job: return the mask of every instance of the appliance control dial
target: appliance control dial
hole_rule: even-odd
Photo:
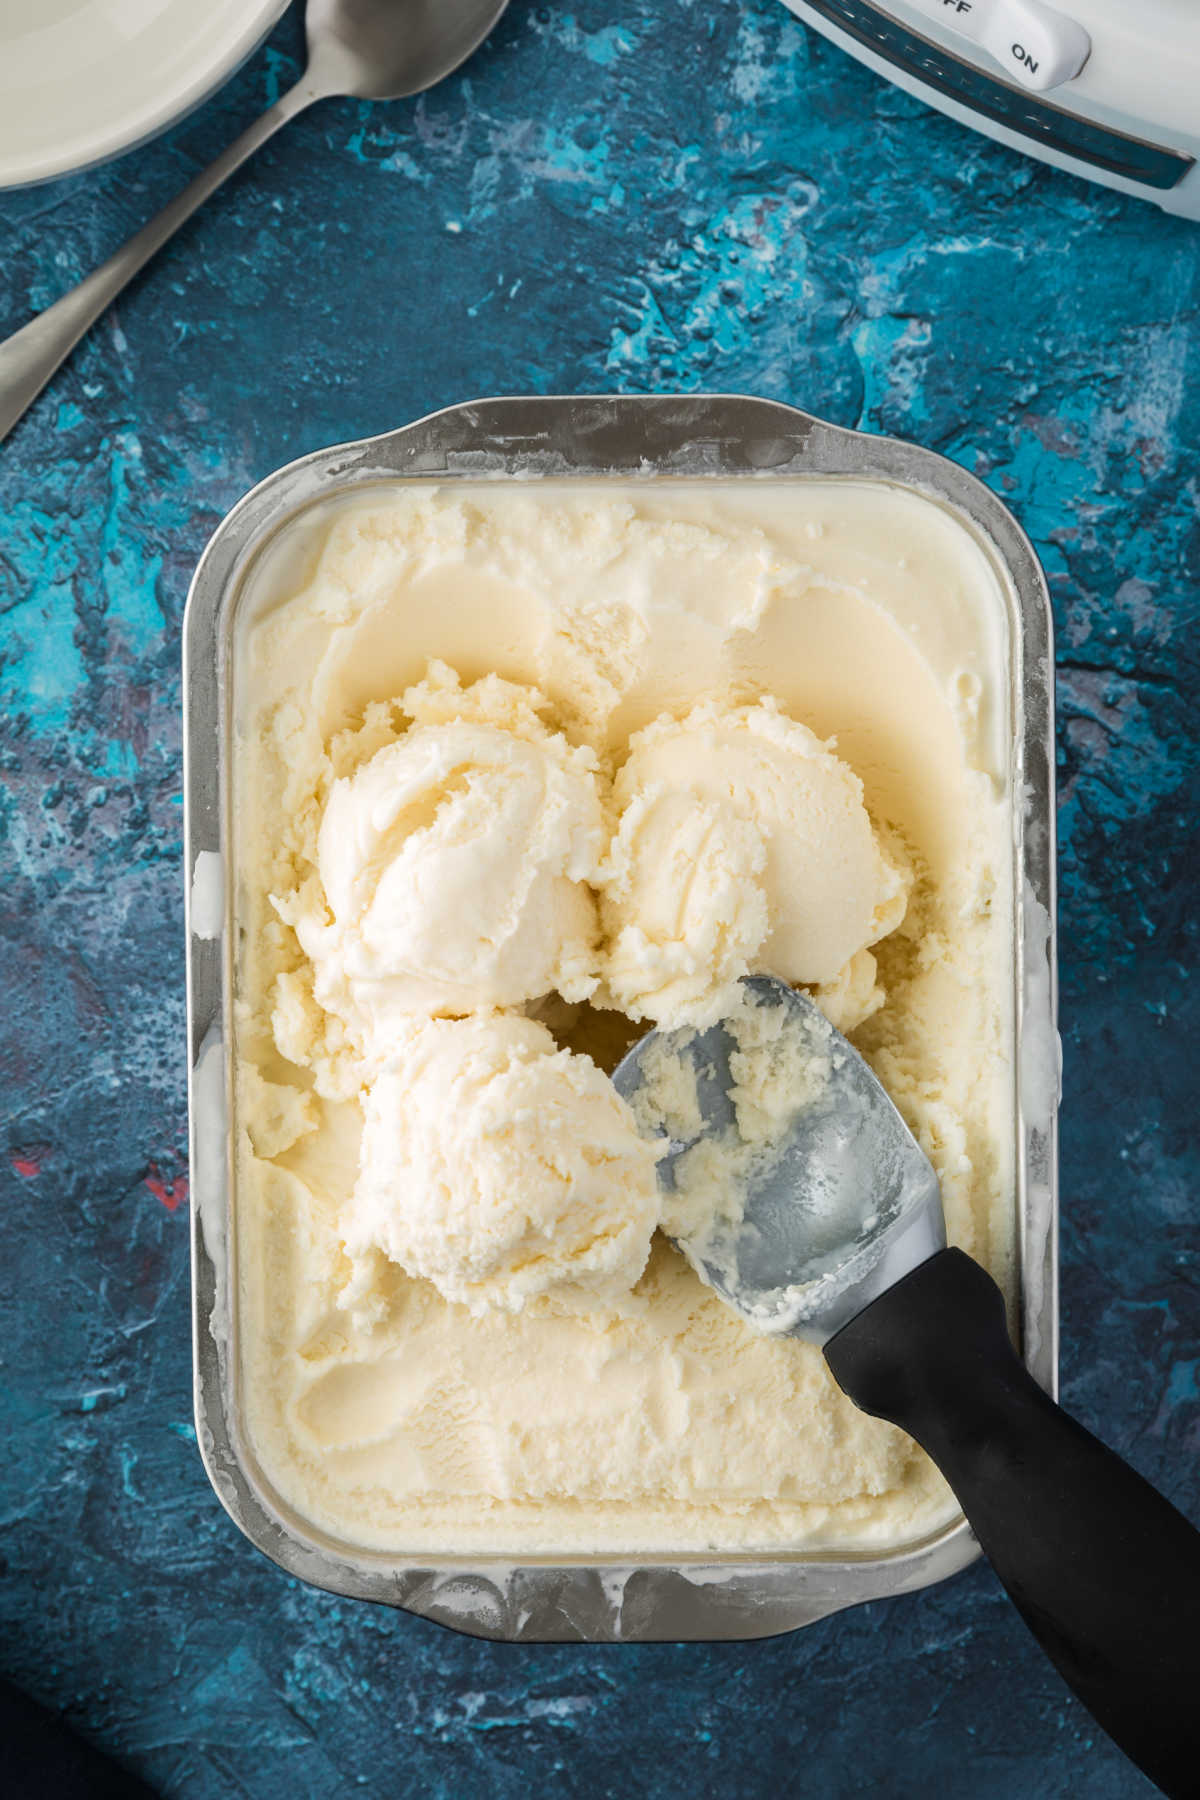
[[[1084,28],[1065,14],[1037,0],[911,0],[922,12],[940,21],[952,31],[976,41],[999,63],[1009,78],[1032,90],[1046,91],[1075,78],[1091,53],[1091,39]]]

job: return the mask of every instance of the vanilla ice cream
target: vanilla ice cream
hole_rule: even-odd
[[[359,1046],[382,1053],[412,1014],[459,1015],[481,1008],[515,1006],[555,990],[570,1000],[584,997],[595,988],[596,907],[592,887],[606,841],[595,779],[595,754],[550,731],[539,717],[540,695],[493,679],[463,696],[451,671],[436,665],[430,679],[402,696],[409,729],[331,785],[317,838],[316,880],[279,904],[314,968],[314,994],[321,1007],[345,1023]]]
[[[898,925],[906,908],[908,880],[881,851],[863,801],[862,782],[831,748],[769,698],[736,710],[708,701],[681,720],[663,719],[636,735],[614,786],[620,824],[601,881],[604,920],[611,943],[605,970],[614,1003],[629,1015],[671,1025],[710,1023],[735,1004],[737,979],[752,969],[775,973],[788,981],[818,985],[843,980],[851,960]],[[859,1018],[873,1008],[875,989],[871,978]]]
[[[606,1075],[587,1057],[558,1049],[548,1029],[525,1017],[495,1013],[412,1025],[365,1095],[359,1177],[344,1220],[345,1247],[352,1258],[378,1250],[411,1276],[427,1278],[445,1298],[481,1311],[492,1305],[516,1312],[533,1296],[550,1293],[618,1297],[628,1293],[644,1270],[659,1212],[655,1153]]]
[[[710,1292],[660,1230],[652,1158],[604,1072],[649,1019],[700,1019],[744,968],[801,981],[874,1066],[939,1173],[950,1236],[1011,1285],[1014,1241],[1013,852],[1005,597],[987,555],[957,520],[915,491],[816,476],[782,481],[395,481],[307,510],[260,559],[240,604],[234,653],[231,848],[235,918],[236,1336],[246,1427],[262,1481],[299,1517],[345,1546],[388,1553],[627,1554],[892,1547],[916,1541],[955,1514],[949,1490],[910,1439],[846,1401],[812,1344],[758,1334]]]

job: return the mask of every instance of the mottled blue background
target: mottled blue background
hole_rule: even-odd
[[[193,1442],[188,1347],[179,642],[186,582],[209,531],[248,485],[291,457],[483,392],[724,387],[796,402],[835,421],[913,437],[974,469],[1014,506],[1046,562],[1059,623],[1065,1398],[1185,1508],[1200,1516],[1200,1303],[1197,1292],[1195,807],[1200,688],[1196,457],[1200,420],[1199,229],[996,148],[882,83],[795,23],[776,0],[535,6],[520,0],[465,74],[414,105],[329,104],[290,127],[186,230],[93,333],[0,453],[0,762],[3,1180],[4,1670],[172,1796],[332,1800],[354,1793],[517,1796],[550,1779],[566,1794],[1063,1797],[1103,1800],[1150,1791],[1069,1698],[982,1567],[926,1594],[841,1615],[793,1637],[751,1645],[519,1649],[491,1646],[291,1582],[241,1540],[208,1488]],[[292,15],[228,89],[166,138],[102,171],[0,198],[0,331],[12,329],[92,267],[229,140],[295,74],[302,33]]]

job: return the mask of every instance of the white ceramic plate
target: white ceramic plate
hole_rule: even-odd
[[[39,181],[110,158],[158,133],[216,89],[253,50],[284,11],[289,0],[0,0],[0,188]]]

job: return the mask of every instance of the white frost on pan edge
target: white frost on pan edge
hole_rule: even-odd
[[[506,1606],[511,1602],[510,1584],[515,1571],[513,1566],[498,1565],[494,1568],[458,1569],[439,1574],[428,1590],[421,1595],[423,1613],[426,1605],[437,1615],[444,1614],[473,1623],[485,1629],[503,1630]]]
[[[1029,882],[1022,883],[1023,962],[1025,989],[1019,1056],[1020,1103],[1028,1121],[1040,1129],[1057,1109],[1061,1090],[1062,1045],[1055,1027],[1049,953],[1051,926],[1047,910],[1036,897]]]
[[[1056,1028],[1050,964],[1051,919],[1027,880],[1022,884],[1022,963],[1024,982],[1018,1061],[1019,1096],[1030,1151],[1025,1213],[1045,1220],[1046,1234],[1053,1230],[1049,1160],[1053,1123],[1061,1095],[1062,1043]],[[1042,1357],[1041,1325],[1046,1304],[1045,1284],[1049,1247],[1046,1235],[1035,1245],[1027,1244],[1023,1270],[1027,1357],[1036,1364]]]
[[[203,940],[212,940],[220,937],[223,928],[225,905],[223,856],[217,851],[199,851],[193,869],[190,898],[190,930],[192,935]]]
[[[620,1616],[624,1604],[626,1583],[636,1571],[634,1567],[621,1567],[599,1572],[599,1582],[606,1604],[615,1617],[615,1622],[619,1628]]]
[[[745,1567],[734,1565],[707,1565],[698,1567],[682,1564],[677,1571],[688,1584],[697,1588],[726,1586],[748,1572]]]
[[[227,1150],[229,1131],[225,1050],[219,1027],[214,1024],[204,1038],[192,1073],[191,1100],[194,1128],[191,1197],[203,1242],[214,1269],[215,1291],[209,1331],[222,1357],[228,1346],[230,1333],[227,1252]]]

